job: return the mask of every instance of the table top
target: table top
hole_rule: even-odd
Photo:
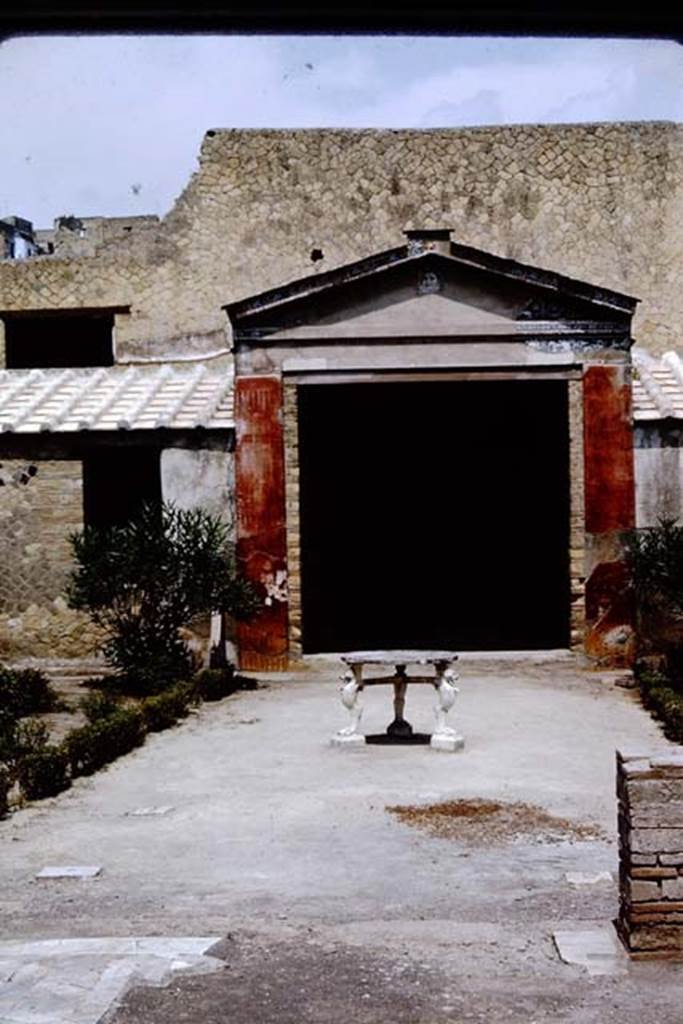
[[[359,651],[347,652],[340,655],[342,661],[348,665],[361,664],[385,664],[398,665],[421,664],[432,664],[440,662],[452,662],[458,660],[458,653],[451,651],[388,650],[390,651]]]

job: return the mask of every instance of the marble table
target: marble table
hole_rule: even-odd
[[[366,686],[392,684],[394,692],[394,718],[387,729],[387,735],[397,742],[403,740],[409,742],[413,732],[412,726],[404,718],[405,697],[408,684],[428,684],[434,687],[437,697],[435,708],[435,728],[429,743],[433,749],[452,752],[464,748],[464,738],[453,728],[447,724],[447,715],[454,704],[458,689],[455,683],[458,678],[453,667],[459,655],[451,651],[390,650],[386,651],[353,651],[340,656],[347,668],[342,677],[341,700],[349,715],[349,724],[338,731],[332,739],[333,745],[363,745],[367,738],[359,731],[362,712],[361,694]],[[393,666],[394,672],[390,675],[364,677],[364,668],[373,666],[384,668]],[[408,666],[422,666],[433,669],[431,674],[406,674]]]

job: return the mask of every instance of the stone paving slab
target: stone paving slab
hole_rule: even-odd
[[[49,940],[0,942],[0,1024],[96,1024],[107,1010],[134,984],[161,986],[178,973],[204,973],[220,970],[226,965],[206,952],[217,943],[219,937],[152,937],[66,938]]]
[[[91,866],[69,865],[50,865],[45,867],[34,876],[38,879],[58,879],[67,878],[88,879],[97,877],[100,873],[103,867],[96,865]]]
[[[579,930],[562,930],[554,932],[553,938],[561,959],[568,964],[574,964],[586,969],[590,976],[627,974],[629,959],[617,937],[612,925],[607,924]]]

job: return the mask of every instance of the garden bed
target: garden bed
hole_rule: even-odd
[[[151,695],[144,695],[136,681],[113,676],[70,676],[59,673],[51,678],[36,669],[12,670],[0,667],[0,818],[29,801],[53,796],[69,787],[75,778],[91,774],[144,743],[147,734],[175,726],[202,702],[220,700],[241,689],[255,689],[259,684],[236,674],[229,665],[223,669],[204,669],[191,678],[163,688]]]

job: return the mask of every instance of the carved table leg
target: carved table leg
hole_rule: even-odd
[[[453,728],[447,724],[446,716],[452,707],[459,691],[455,684],[458,677],[448,662],[436,662],[435,667],[435,678],[434,685],[437,695],[437,699],[434,709],[436,722],[435,729],[430,741],[430,746],[435,749],[452,752],[462,749],[464,745],[464,738]]]
[[[347,669],[341,678],[342,686],[340,690],[342,703],[349,713],[350,720],[348,725],[340,729],[332,738],[332,743],[336,745],[359,745],[365,743],[365,736],[359,732],[359,728],[363,709],[360,698],[363,688],[362,673],[363,665],[355,665]]]
[[[405,698],[408,680],[406,674],[404,665],[397,665],[396,668],[394,685],[394,719],[387,728],[387,734],[391,736],[402,737],[411,736],[413,732],[412,726],[404,719],[403,715],[405,704]]]

